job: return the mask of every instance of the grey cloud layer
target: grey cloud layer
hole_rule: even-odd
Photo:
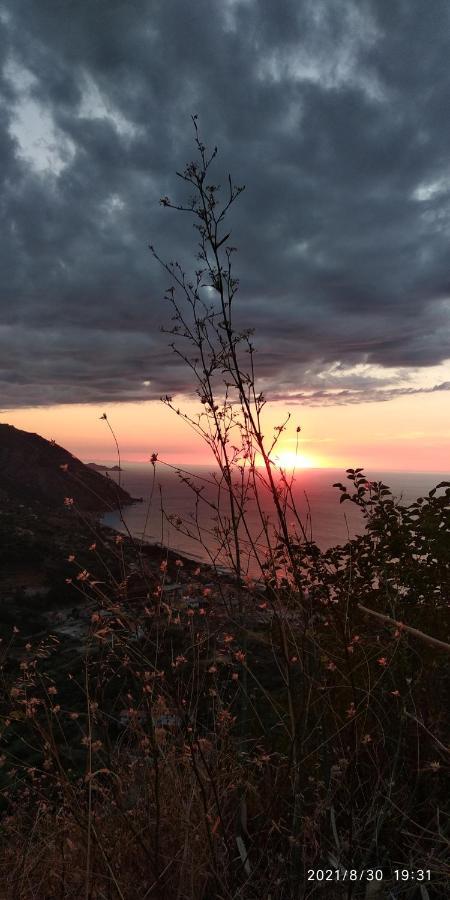
[[[195,241],[186,219],[158,208],[158,197],[176,192],[174,171],[193,155],[189,114],[199,113],[203,134],[220,148],[218,172],[230,172],[248,187],[233,215],[233,237],[240,251],[235,261],[241,281],[240,320],[256,329],[261,374],[268,391],[280,397],[307,390],[313,403],[332,402],[338,383],[322,377],[335,361],[350,369],[362,362],[393,370],[431,366],[449,357],[450,116],[450,8],[446,0],[400,2],[300,0],[197,0],[192,5],[178,0],[94,0],[4,0],[0,22],[2,51],[0,168],[3,228],[1,247],[0,335],[2,407],[59,402],[141,399],[183,389],[185,375],[170,356],[158,327],[167,317],[161,298],[166,283],[146,248],[151,240],[163,255],[188,261]],[[398,384],[361,384],[356,375],[336,403],[398,395]]]

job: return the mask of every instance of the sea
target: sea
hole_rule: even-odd
[[[105,514],[102,520],[104,524],[143,542],[160,544],[194,559],[228,567],[229,561],[226,548],[222,546],[217,536],[217,513],[211,506],[217,505],[218,490],[211,467],[197,466],[176,471],[157,462],[155,468],[149,463],[121,463],[120,484],[135,498],[142,498],[141,502]],[[364,531],[364,523],[360,510],[351,502],[339,503],[340,491],[332,485],[337,482],[347,484],[345,470],[321,469],[300,469],[293,474],[292,495],[297,516],[288,508],[287,520],[290,527],[314,540],[322,550],[343,543]],[[248,571],[255,571],[254,552],[250,549],[253,542],[261,559],[267,546],[261,528],[261,512],[266,519],[272,536],[276,526],[272,499],[266,490],[260,492],[260,511],[254,501],[248,500],[245,509],[245,526],[241,526],[240,534]],[[426,494],[441,481],[450,479],[450,474],[370,471],[365,473],[369,480],[382,480],[403,503],[407,504]],[[220,506],[226,527],[227,521],[227,508],[226,497],[222,492]],[[119,472],[109,472],[107,476],[118,480]]]

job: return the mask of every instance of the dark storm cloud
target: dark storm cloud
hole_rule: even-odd
[[[4,0],[0,15],[1,43],[0,177],[2,182],[0,333],[2,407],[67,402],[142,399],[183,390],[186,375],[171,357],[159,327],[168,317],[161,299],[167,282],[146,248],[151,240],[166,257],[193,260],[194,236],[186,219],[157,206],[160,195],[177,196],[176,172],[193,154],[189,114],[198,113],[205,138],[220,148],[218,171],[248,185],[233,215],[233,239],[240,249],[235,263],[241,282],[239,321],[255,328],[260,376],[267,394],[321,403],[384,399],[417,389],[402,382],[406,373],[440,363],[449,356],[450,290],[448,247],[450,226],[449,99],[450,7],[446,1],[402,3],[299,0],[198,0],[194,3],[134,0]]]
[[[311,391],[310,393],[304,392],[290,393],[287,398],[284,394],[273,394],[273,401],[284,401],[288,399],[290,404],[302,404],[303,406],[346,405],[353,403],[369,402],[385,402],[403,396],[408,396],[414,394],[426,394],[450,390],[450,382],[444,382],[429,388],[367,388],[363,391],[355,389],[345,389],[332,391],[326,390]]]

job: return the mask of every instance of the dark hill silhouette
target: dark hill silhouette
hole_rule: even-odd
[[[62,507],[66,498],[73,498],[75,505],[84,511],[101,512],[131,503],[133,498],[113,481],[83,463],[59,445],[36,434],[23,431],[7,424],[0,424],[0,494],[6,495],[10,499],[29,504],[38,503],[50,508]]]

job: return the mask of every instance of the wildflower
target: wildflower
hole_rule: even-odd
[[[180,559],[176,559],[175,564],[175,566],[179,567],[183,567],[184,565],[184,564]]]
[[[233,672],[231,677],[233,681],[237,681],[239,678],[239,674],[237,672]]]
[[[70,718],[71,720],[75,720],[79,718],[79,713],[75,712],[71,712],[70,714]]]
[[[200,573],[200,567],[197,567],[194,572],[194,576],[198,576]]]
[[[155,465],[157,461],[158,455],[156,452],[152,453],[152,454],[150,458],[150,462],[154,465]]]
[[[188,609],[187,612],[187,616],[191,618],[194,616],[194,610],[192,609]]]
[[[160,565],[160,571],[165,572],[167,569],[167,565],[168,565],[166,560],[163,560]]]
[[[362,739],[362,743],[366,745],[372,742],[372,738],[370,734],[365,734],[363,738]]]
[[[71,584],[72,582],[72,578],[66,578],[65,581],[66,584]]]
[[[51,695],[56,695],[57,693],[57,688],[54,686],[50,686],[48,689],[48,694]]]
[[[263,603],[258,604],[258,608],[261,609],[266,609],[268,605],[266,601],[262,602]]]
[[[208,670],[209,673],[213,674],[217,672],[217,668],[215,665],[211,665]]]
[[[290,660],[291,664],[294,664],[298,662],[298,657],[296,656],[292,656]]]
[[[120,535],[116,535],[115,539],[115,543],[118,544],[123,543],[124,537]]]
[[[68,465],[67,463],[65,464],[60,464],[59,468],[64,472],[67,472],[68,470]]]
[[[440,762],[435,760],[430,762],[429,767],[433,772],[437,772],[439,771],[441,767]]]
[[[326,666],[327,670],[331,671],[335,671],[337,667],[336,666],[334,662],[330,661],[326,664]]]
[[[378,664],[382,667],[386,667],[388,665],[388,661],[386,657],[381,657],[377,659]]]
[[[74,506],[74,499],[71,497],[65,497],[64,500],[64,505],[69,508]]]
[[[25,714],[27,718],[33,718],[36,714],[36,706],[35,704],[31,702],[27,702],[25,706]]]
[[[234,641],[234,636],[230,634],[225,634],[223,638],[223,642],[226,644],[228,644]]]
[[[245,661],[245,657],[246,655],[244,652],[239,650],[240,651],[235,652],[234,656],[237,661],[242,663]]]
[[[89,551],[95,551],[96,549],[96,543],[92,543],[89,548]]]
[[[80,571],[76,577],[77,581],[86,581],[89,577],[89,572],[85,569],[81,571]]]
[[[355,703],[351,702],[349,707],[346,712],[347,712],[347,718],[351,718],[355,716],[356,712]]]
[[[59,713],[61,709],[60,705],[56,705],[51,708],[51,712],[56,715],[57,714]]]
[[[202,607],[200,608],[199,609],[199,615],[201,616],[205,616],[206,614],[206,610]]]
[[[68,562],[72,562],[75,561],[75,556],[74,554],[70,554],[67,559]]]
[[[223,724],[225,726],[231,726],[235,721],[235,719],[228,710],[225,709],[220,711],[217,718],[219,723]]]
[[[398,691],[397,689],[395,690],[390,692],[391,695],[395,697],[399,697],[400,695],[399,689]]]

